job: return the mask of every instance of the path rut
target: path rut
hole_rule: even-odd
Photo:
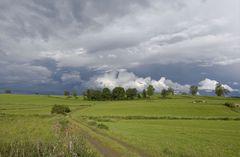
[[[72,118],[70,119],[76,123],[83,125],[95,133],[104,137],[110,139],[114,141],[123,147],[130,152],[132,152],[136,154],[140,157],[148,157],[151,155],[149,155],[143,151],[121,140],[104,133],[99,131],[99,130],[93,128],[88,126],[88,125],[83,122],[76,120]],[[86,135],[86,136],[90,143],[101,153],[106,157],[120,157],[121,155],[117,152],[113,150],[102,145],[101,141],[95,139],[87,134]]]

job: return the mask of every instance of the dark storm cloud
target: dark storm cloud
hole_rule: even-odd
[[[77,88],[91,77],[107,70],[128,69],[133,69],[141,74],[142,77],[154,76],[157,67],[163,67],[160,71],[167,75],[176,82],[182,83],[183,77],[176,74],[179,65],[197,65],[189,69],[189,83],[198,83],[200,79],[191,75],[191,73],[201,72],[206,66],[213,70],[215,66],[221,65],[223,72],[229,71],[229,68],[236,70],[234,67],[240,63],[240,48],[239,44],[240,40],[240,28],[239,0],[234,0],[212,1],[202,0],[190,1],[184,0],[74,0],[0,0],[0,65],[4,67],[0,72],[2,85],[9,82],[18,84],[22,80],[32,82],[34,85],[39,84],[47,84],[52,88],[57,85],[69,82],[61,87],[58,86],[58,90],[66,88]],[[229,82],[237,81],[240,77],[231,72]],[[216,80],[221,79],[220,74],[216,74],[211,77]],[[148,71],[155,71],[152,73],[146,76]],[[163,76],[159,74],[159,78],[153,78],[156,80]],[[150,69],[144,68],[152,66]],[[32,79],[36,77],[40,79]]]

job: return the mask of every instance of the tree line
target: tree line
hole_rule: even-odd
[[[154,95],[155,88],[151,85],[149,85],[149,86],[140,93],[141,92],[138,92],[136,88],[129,88],[125,90],[123,87],[116,87],[112,90],[111,90],[108,88],[103,88],[102,90],[96,89],[88,89],[83,93],[84,99],[89,100],[132,100],[137,98],[139,99],[144,98],[149,98],[153,95]]]
[[[112,90],[108,89],[110,88],[96,89],[87,89],[83,94],[85,100],[103,101],[108,100],[124,100],[143,99],[150,99],[152,95],[153,96],[155,92],[155,88],[151,85],[148,86],[148,87],[141,92],[138,92],[136,88],[129,88],[125,90],[123,87],[116,87]],[[215,90],[215,94],[218,96],[224,96],[230,92],[230,91],[225,88],[224,87],[222,84],[218,83],[216,86]],[[166,98],[168,96],[173,96],[175,93],[174,89],[170,87],[171,88],[165,89],[163,89],[160,93],[160,95],[164,98]],[[189,93],[194,96],[198,94],[198,86],[193,86],[195,85],[191,86],[190,85]]]

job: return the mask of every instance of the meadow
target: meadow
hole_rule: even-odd
[[[120,156],[165,157],[240,157],[240,112],[224,105],[225,101],[240,104],[240,99],[233,98],[179,95],[169,97],[165,99],[161,98],[157,95],[147,100],[109,101],[87,101],[80,97],[76,99],[62,96],[22,95],[1,94],[0,99],[0,156],[27,156],[28,153],[34,156],[97,156],[116,157]],[[51,114],[51,109],[54,104],[63,105],[68,105],[72,111],[66,115],[61,115]]]

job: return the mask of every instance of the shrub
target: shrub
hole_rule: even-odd
[[[109,130],[109,127],[106,125],[102,123],[101,123],[97,125],[98,128],[103,129]]]
[[[57,105],[55,104],[52,108],[51,113],[54,114],[54,113],[59,114],[65,114],[70,112],[71,111],[69,107],[65,105]]]
[[[237,104],[235,104],[231,102],[226,102],[224,105],[231,108],[236,108],[240,106]]]

